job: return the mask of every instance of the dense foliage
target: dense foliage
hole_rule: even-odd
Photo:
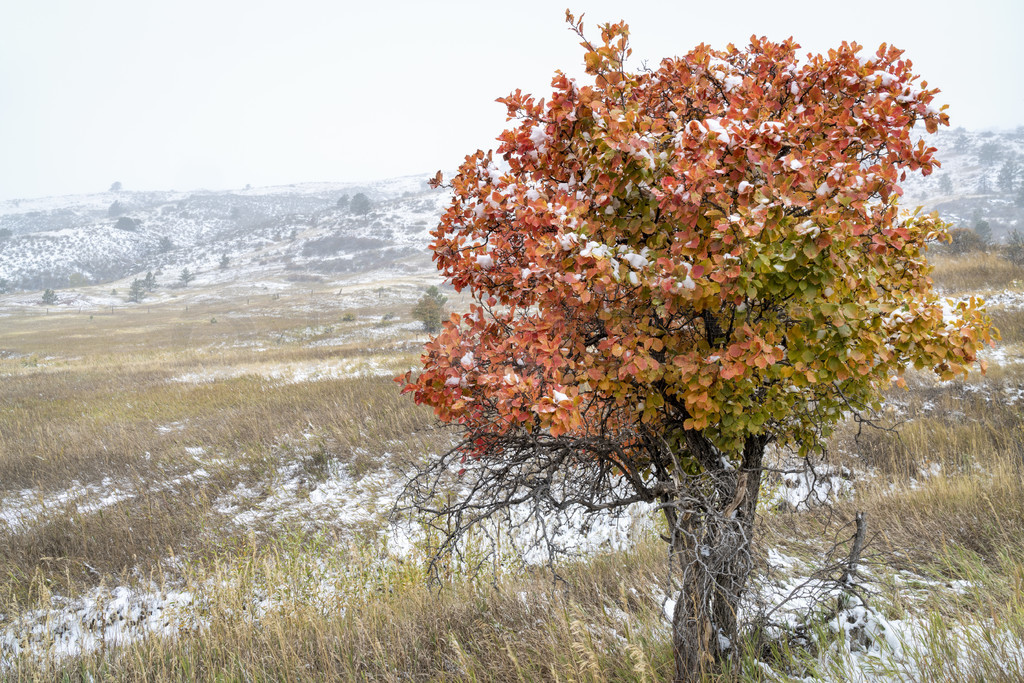
[[[919,122],[932,132],[948,118],[931,104],[936,91],[917,81],[901,51],[884,45],[872,56],[850,43],[801,64],[792,40],[779,44],[755,38],[747,50],[697,48],[683,58],[665,59],[656,72],[626,73],[626,26],[605,26],[602,46],[586,45],[586,65],[596,84],[581,86],[559,73],[547,103],[518,92],[502,100],[518,124],[501,134],[500,166],[490,152],[471,155],[453,181],[454,199],[436,232],[432,248],[439,267],[458,289],[469,288],[480,303],[468,315],[456,316],[428,346],[424,372],[407,384],[419,400],[435,406],[440,417],[491,435],[522,429],[606,434],[645,425],[667,435],[682,429],[703,430],[725,452],[734,452],[745,436],[765,431],[805,449],[850,406],[869,406],[879,388],[911,366],[932,368],[945,379],[962,372],[988,334],[976,301],[948,304],[931,291],[924,245],[945,235],[935,215],[900,215],[898,182],[908,170],[930,174],[936,165],[932,149],[911,135]]]

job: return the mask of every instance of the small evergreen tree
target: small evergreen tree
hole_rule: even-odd
[[[997,184],[1000,190],[1007,193],[1012,193],[1019,173],[1019,168],[1015,159],[1007,159],[1004,163],[997,175]]]
[[[350,199],[348,194],[343,194],[337,201],[336,207],[342,209],[348,206]]]
[[[963,128],[957,128],[954,140],[954,148],[956,152],[963,153],[969,151],[971,147],[971,140],[967,137],[966,132]]]
[[[143,281],[144,286],[147,292],[153,292],[156,287],[156,280],[155,276],[152,271],[148,271]]]
[[[977,183],[977,194],[991,194],[991,187],[986,173],[983,172],[980,177]]]
[[[973,231],[978,238],[983,248],[985,248],[991,243],[992,237],[992,230],[988,221],[980,217],[980,215],[976,215],[973,227]]]
[[[1016,265],[1024,265],[1024,235],[1018,229],[1014,229],[1007,235],[1007,244],[1004,250],[1005,257]]]
[[[128,301],[134,303],[140,303],[146,294],[146,285],[144,280],[136,278],[132,282],[129,289],[128,297]]]
[[[43,292],[41,299],[42,303],[48,305],[55,305],[57,302],[57,298],[56,294],[54,290],[48,288]]]
[[[189,283],[195,279],[196,275],[189,270],[188,268],[184,268],[181,272],[179,276],[179,280],[183,287],[187,287]]]
[[[978,149],[978,161],[984,164],[991,164],[997,161],[1002,155],[1003,151],[999,144],[995,142],[987,142]]]
[[[160,240],[158,249],[161,253],[165,253],[171,251],[175,246],[168,236],[163,236]]]
[[[442,294],[437,286],[430,286],[412,310],[411,315],[423,324],[425,331],[432,334],[440,330],[444,312],[444,305],[448,298]]]
[[[952,194],[954,189],[952,181],[948,175],[949,174],[943,174],[939,179],[939,191],[946,195]]]
[[[139,225],[138,221],[128,216],[121,216],[115,224],[115,228],[128,231],[135,231]]]
[[[372,206],[368,197],[362,193],[358,193],[352,197],[350,204],[350,212],[355,215],[363,215],[368,214]]]
[[[112,192],[118,192],[122,190],[122,184],[120,181],[116,181],[111,184],[109,191]]]
[[[4,294],[9,292],[11,288],[9,281],[3,278],[0,278],[0,294]]]
[[[122,215],[125,211],[124,206],[116,199],[108,208],[108,217],[116,217]]]

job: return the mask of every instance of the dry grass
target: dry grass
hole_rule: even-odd
[[[47,663],[24,663],[18,677],[92,679],[130,681],[242,680],[507,681],[557,680],[574,681],[664,681],[671,666],[671,654],[666,647],[656,580],[650,573],[663,560],[656,545],[643,545],[630,552],[595,558],[591,563],[565,567],[566,582],[555,587],[546,573],[487,581],[457,575],[443,588],[431,588],[412,564],[380,566],[364,549],[339,553],[336,544],[321,537],[280,538],[273,546],[240,548],[233,556],[217,560],[189,579],[218,588],[205,590],[204,625],[173,640],[150,638],[118,651],[85,657],[69,669]],[[254,615],[252,595],[269,595],[273,606]],[[314,569],[307,566],[310,557],[322,558]]]
[[[218,508],[217,500],[241,485],[258,491],[253,505],[274,495],[286,470],[317,483],[342,468],[355,478],[405,466],[446,445],[451,436],[434,428],[433,415],[400,395],[388,376],[335,377],[306,383],[274,379],[267,368],[348,363],[399,371],[416,363],[414,335],[377,339],[364,316],[407,312],[407,306],[355,309],[329,298],[298,312],[296,298],[265,296],[238,301],[180,302],[107,314],[17,315],[5,318],[0,334],[0,499],[8,505],[26,490],[49,507],[34,510],[25,523],[0,529],[0,618],[96,587],[146,583],[195,592],[194,625],[172,639],[155,635],[122,647],[98,649],[68,660],[22,656],[7,673],[12,680],[115,680],[650,681],[667,679],[672,657],[660,602],[666,570],[663,543],[652,537],[632,549],[562,566],[558,585],[545,572],[474,576],[454,574],[442,589],[427,585],[415,559],[388,560],[373,526],[238,526]],[[992,633],[1024,633],[1024,419],[1020,404],[1024,367],[1010,365],[946,385],[914,374],[909,391],[893,390],[885,420],[898,425],[899,435],[843,425],[834,438],[832,451],[860,474],[852,495],[837,502],[831,523],[816,513],[775,514],[764,519],[765,542],[813,563],[838,525],[862,510],[868,514],[875,601],[891,617],[930,620],[928,634],[908,661],[915,681],[1010,680],[1024,668],[998,668],[1014,655]],[[1021,287],[1023,272],[992,255],[937,259],[936,282],[950,293]],[[835,636],[824,629],[817,653],[777,646],[778,671],[842,677],[842,664],[826,655]],[[83,509],[79,500],[52,501],[69,490],[103,486],[105,480],[128,495],[99,509]],[[913,590],[891,578],[898,569],[941,582],[968,581],[968,590]],[[752,651],[748,650],[720,681],[764,679]],[[1019,312],[998,308],[994,315],[1008,343],[1024,339]],[[179,381],[183,375],[224,372],[216,382]],[[959,651],[977,652],[973,665],[965,665]]]
[[[1024,267],[1014,264],[994,253],[974,252],[963,256],[935,254],[929,255],[929,261],[935,268],[932,277],[936,285],[949,293],[985,293],[1010,289],[1020,291],[1024,285]]]
[[[291,315],[286,300],[267,298],[256,315],[231,317],[228,303],[193,304],[185,317],[175,303],[113,314],[10,315],[0,333],[0,372],[4,389],[0,399],[0,501],[27,511],[11,525],[0,523],[0,576],[8,577],[0,588],[0,606],[24,598],[32,579],[58,583],[73,591],[134,572],[145,575],[159,568],[163,558],[202,556],[245,531],[230,527],[212,505],[218,496],[238,485],[272,486],[280,469],[301,461],[312,479],[322,478],[332,466],[349,466],[357,477],[385,465],[398,467],[446,444],[449,437],[435,429],[432,414],[399,395],[391,376],[415,363],[416,353],[387,347],[406,344],[401,335],[378,341],[357,331],[373,323],[339,321],[350,309],[318,314],[321,327],[308,328],[305,314]],[[333,364],[358,374],[305,382],[275,379],[271,370],[321,367]],[[225,367],[234,371],[218,381],[179,381],[184,376],[201,376]],[[91,502],[113,490],[117,499],[94,510]],[[340,341],[321,347],[316,343],[341,337]],[[368,369],[384,376],[357,376]]]

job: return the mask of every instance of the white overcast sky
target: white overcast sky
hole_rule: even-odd
[[[468,152],[491,144],[504,125],[504,108],[493,101],[517,87],[544,96],[555,68],[579,77],[583,53],[564,23],[565,4],[534,1],[474,2],[190,0],[0,0],[0,199],[102,191],[118,179],[126,190],[224,188],[305,182],[365,180],[454,168]],[[874,50],[883,40],[902,48],[928,82],[941,88],[954,126],[1003,129],[1024,125],[1024,0],[842,2],[757,0],[647,2],[580,0],[571,6],[592,30],[601,22],[623,19],[631,24],[635,66],[685,52],[697,43],[745,45],[751,33],[779,40],[791,35],[808,51],[824,51],[846,39]]]

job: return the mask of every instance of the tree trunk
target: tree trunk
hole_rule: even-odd
[[[672,555],[682,573],[682,584],[673,613],[673,642],[675,657],[675,682],[699,681],[701,676],[717,671],[729,656],[736,641],[738,628],[737,611],[751,568],[750,545],[761,479],[761,465],[766,439],[752,436],[746,440],[740,468],[730,468],[723,465],[719,456],[717,471],[705,466],[705,471],[693,480],[690,493],[668,517],[672,530]]]

